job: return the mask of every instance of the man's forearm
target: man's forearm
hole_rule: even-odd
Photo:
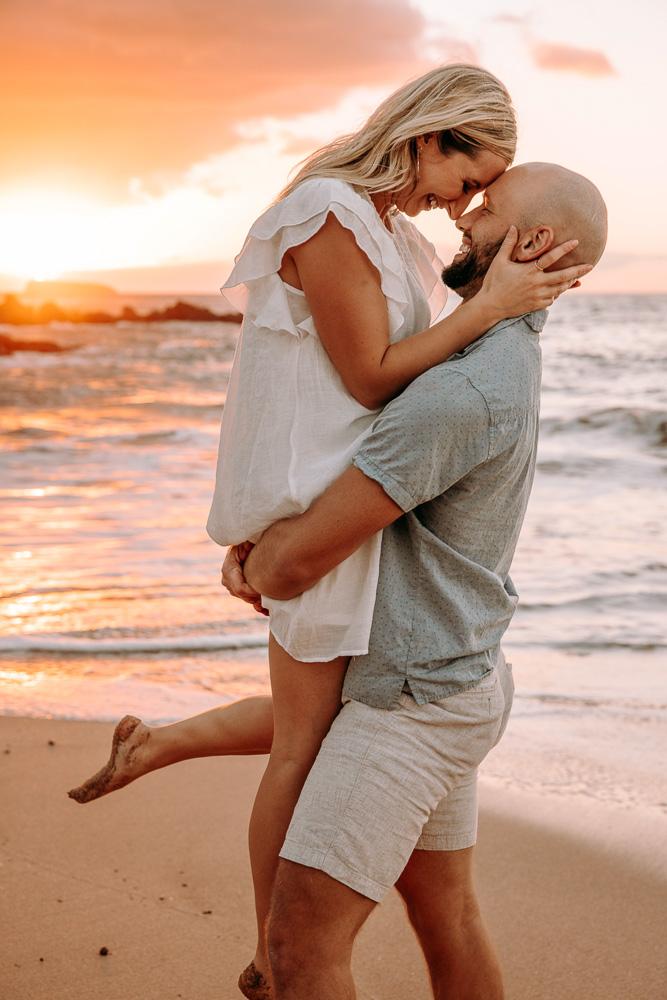
[[[298,595],[313,585],[302,579],[297,567],[285,554],[281,555],[281,550],[287,550],[294,531],[299,529],[296,523],[302,515],[294,518],[278,521],[265,531],[260,540],[253,548],[244,564],[244,575],[250,586],[263,596],[283,600],[287,600]]]
[[[276,522],[264,534],[244,563],[244,574],[248,583],[261,595],[280,600],[291,599],[308,589],[355,551],[370,537],[403,514],[402,509],[387,495],[379,484],[352,465],[302,514]]]

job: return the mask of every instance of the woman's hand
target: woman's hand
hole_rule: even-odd
[[[581,264],[546,273],[547,269],[578,246],[578,240],[570,240],[550,250],[535,260],[524,263],[513,262],[511,258],[518,236],[516,226],[511,226],[486,275],[478,296],[482,296],[491,310],[495,311],[499,320],[550,307],[556,298],[565,291],[579,284],[578,279],[593,269],[591,265]]]
[[[252,605],[257,612],[268,616],[268,611],[262,606],[261,597],[246,581],[243,571],[243,565],[254,545],[250,542],[244,542],[239,545],[230,547],[225,558],[221,571],[221,582],[231,595]]]

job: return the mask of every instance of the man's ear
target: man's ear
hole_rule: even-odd
[[[513,260],[520,262],[525,262],[533,260],[539,257],[550,249],[554,242],[554,230],[548,226],[540,225],[522,233],[518,241],[513,254]]]

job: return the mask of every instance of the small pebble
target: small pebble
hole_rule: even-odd
[[[183,887],[187,887],[188,884],[186,883],[181,883],[182,888]]]
[[[213,911],[209,909],[210,910],[205,910],[201,912],[205,915],[209,915],[212,914]]]
[[[8,748],[7,747],[4,751],[4,755],[5,753],[7,755],[11,753],[11,750]]]
[[[40,962],[44,962],[44,958],[42,957],[40,957],[39,960]]]
[[[51,746],[55,746],[55,742],[51,739],[48,740],[48,745]]]
[[[160,896],[158,897],[160,901],[164,901],[165,897],[164,896]]]
[[[104,956],[108,956],[109,952],[108,948],[106,946],[102,946],[99,951],[99,955]]]

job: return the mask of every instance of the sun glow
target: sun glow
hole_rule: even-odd
[[[57,278],[66,270],[82,266],[84,262],[95,258],[94,220],[101,207],[80,196],[72,193],[25,189],[6,193],[0,198],[0,218],[5,237],[0,245],[0,270],[26,278],[47,279]]]
[[[0,272],[28,279],[47,280],[59,278],[71,271],[91,271],[122,267],[139,267],[159,262],[162,254],[154,229],[146,217],[146,205],[132,203],[109,205],[77,192],[50,190],[43,188],[22,188],[0,193],[0,231],[4,235],[0,245]]]

